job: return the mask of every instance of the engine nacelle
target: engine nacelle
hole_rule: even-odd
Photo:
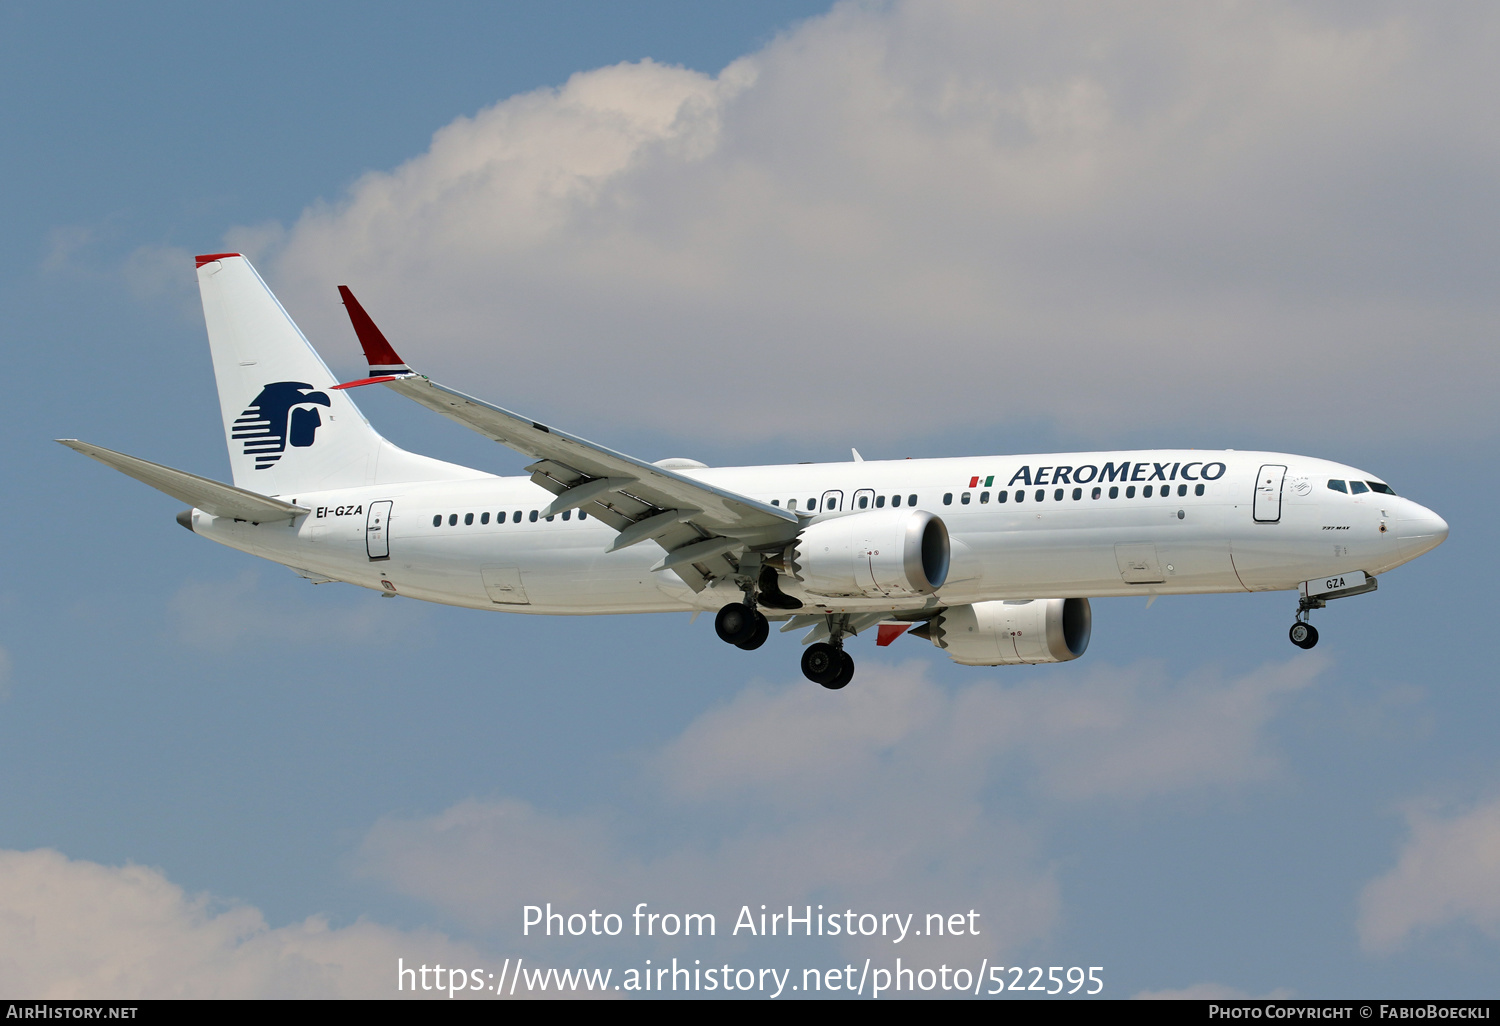
[[[989,601],[950,607],[913,633],[929,639],[958,663],[966,665],[1006,665],[1069,661],[1085,654],[1091,635],[1091,609],[1087,598]]]
[[[784,571],[792,580],[783,590],[821,597],[905,598],[931,594],[945,582],[951,555],[948,534],[942,519],[928,511],[890,509],[851,514],[810,524],[787,549],[782,559]]]

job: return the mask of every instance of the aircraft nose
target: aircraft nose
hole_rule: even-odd
[[[1443,518],[1430,510],[1413,504],[1415,508],[1399,516],[1396,523],[1396,535],[1403,556],[1409,560],[1427,552],[1441,544],[1449,535],[1449,526]]]

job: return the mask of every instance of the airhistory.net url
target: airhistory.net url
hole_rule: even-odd
[[[674,957],[670,966],[646,960],[644,966],[621,969],[568,969],[528,967],[524,958],[506,959],[497,974],[488,970],[448,968],[441,965],[409,967],[398,957],[396,991],[443,993],[452,998],[462,994],[508,997],[545,993],[634,992],[653,994],[729,992],[775,998],[787,993],[830,993],[842,996],[878,998],[885,994],[964,993],[977,997],[1020,991],[1032,995],[1098,995],[1104,990],[1103,967],[1027,967],[991,965],[985,959],[976,971],[966,967],[915,968],[896,958],[894,968],[876,967],[868,957],[862,964],[823,969],[794,968],[736,968],[728,963],[705,967],[696,958],[691,965]]]

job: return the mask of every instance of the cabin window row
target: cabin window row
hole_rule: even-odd
[[[520,523],[524,518],[534,523],[539,520],[539,511],[534,509],[528,512],[518,510],[508,514],[512,523]],[[462,522],[466,527],[476,524],[476,514],[470,512],[462,515]],[[446,515],[446,525],[457,526],[460,522],[460,514],[455,513]],[[477,521],[480,525],[488,525],[491,520],[491,514],[487,511],[478,514]],[[445,522],[445,515],[435,514],[432,521],[432,527],[442,527]],[[502,511],[495,514],[495,521],[497,525],[506,523],[508,512]],[[575,511],[567,510],[560,514],[562,521],[570,520]],[[581,510],[577,510],[577,518],[581,521],[586,520],[588,515]],[[553,521],[556,517],[551,516],[544,518],[549,522]]]
[[[891,507],[911,506],[916,507],[919,497],[913,493],[904,497],[898,494],[889,496],[881,495],[873,496],[873,508],[885,508],[888,500]],[[801,507],[806,512],[817,512],[819,508],[819,500],[815,497],[809,497]],[[870,508],[871,500],[869,494],[861,494],[855,500],[855,505],[860,509]],[[825,511],[837,510],[841,501],[842,491],[838,500],[830,499]],[[798,510],[800,501],[794,498],[786,501],[786,508],[790,510]],[[781,499],[772,499],[770,503],[774,506],[782,506]]]
[[[1010,501],[1011,493],[1005,489],[994,492],[994,501],[998,504],[1004,504]],[[1067,495],[1068,489],[1058,488],[1053,490],[1053,501],[1063,501]],[[991,502],[991,491],[982,491],[978,493],[978,504],[987,504]],[[1026,489],[1017,489],[1014,494],[1014,501],[1019,504],[1027,500]],[[966,506],[973,501],[973,493],[967,491],[960,494],[959,503]],[[1090,498],[1096,500],[1104,497],[1104,489],[1098,485],[1091,489]],[[1047,489],[1035,489],[1033,500],[1037,502],[1046,501]],[[1145,485],[1140,492],[1143,498],[1153,498],[1155,486]],[[1071,491],[1071,498],[1076,501],[1084,498],[1084,488],[1074,487]],[[1159,493],[1162,498],[1172,497],[1172,485],[1161,485]],[[1113,499],[1120,498],[1120,486],[1110,486],[1108,490],[1108,498]],[[1136,498],[1137,490],[1134,485],[1124,487],[1125,498]],[[1205,484],[1199,483],[1193,487],[1193,495],[1201,496],[1205,495]],[[1188,485],[1179,484],[1176,493],[1178,497],[1188,496]],[[944,493],[943,505],[953,505],[954,493]]]

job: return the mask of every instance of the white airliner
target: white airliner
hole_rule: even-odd
[[[408,368],[346,287],[339,290],[369,363],[369,377],[340,385],[243,255],[198,256],[197,271],[233,473],[233,487],[75,440],[61,442],[192,506],[176,519],[198,535],[287,566],[314,582],[344,581],[382,593],[482,609],[547,615],[715,610],[719,637],[745,650],[761,646],[775,620],[783,631],[806,629],[802,670],[828,689],[844,687],[855,672],[843,640],[876,627],[877,644],[888,644],[908,628],[967,666],[1054,662],[1078,658],[1089,645],[1092,597],[1297,590],[1298,604],[1290,640],[1307,649],[1318,641],[1307,615],[1330,600],[1375,591],[1378,576],[1443,542],[1449,525],[1368,472],[1324,460],[1278,453],[1160,450],[881,461],[711,468],[688,458],[643,462],[442,386]],[[377,434],[350,399],[349,388],[379,383],[531,458],[526,477],[502,477],[403,451]]]

